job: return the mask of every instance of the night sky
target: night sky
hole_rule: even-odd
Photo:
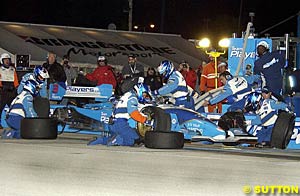
[[[218,39],[225,36],[230,37],[234,31],[239,33],[246,29],[247,23],[250,21],[249,12],[255,12],[254,22],[255,32],[258,33],[296,14],[299,10],[296,5],[297,1],[293,0],[278,1],[270,0],[164,0],[133,0],[133,25],[137,25],[142,26],[144,31],[180,34],[185,38],[189,38],[198,39],[204,36],[208,36],[212,39]],[[56,0],[46,1],[42,0],[38,1],[28,0],[8,0],[1,3],[0,21],[6,21],[71,26],[106,29],[109,23],[114,23],[118,30],[128,30],[128,0]],[[296,34],[297,21],[297,17],[293,17],[291,20],[267,32],[273,37],[283,36],[286,33],[292,33]],[[153,23],[156,25],[155,29],[148,28],[149,23]],[[162,2],[166,2],[164,7]]]

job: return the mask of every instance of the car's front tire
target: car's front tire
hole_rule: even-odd
[[[277,148],[281,149],[285,149],[288,145],[290,140],[293,133],[294,128],[295,124],[295,115],[284,111],[283,111],[278,114],[278,117],[273,128],[271,138],[271,146]]]

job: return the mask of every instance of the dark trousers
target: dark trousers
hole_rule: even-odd
[[[6,104],[7,104],[9,108],[10,106],[10,105],[13,100],[17,95],[16,89],[14,90],[8,90],[0,89],[0,113],[2,114],[3,109],[4,109]],[[1,120],[0,122],[1,124]]]

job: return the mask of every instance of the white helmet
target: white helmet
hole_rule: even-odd
[[[3,64],[3,62],[4,64],[3,59],[11,59],[11,56],[7,53],[3,53],[0,58],[0,63]]]
[[[257,45],[257,47],[261,46],[265,47],[268,51],[269,47],[269,44],[265,41],[260,41]]]
[[[105,56],[99,56],[97,60],[98,64],[100,62],[105,62],[105,64],[107,64],[107,60]]]

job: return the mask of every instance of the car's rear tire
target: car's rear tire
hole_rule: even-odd
[[[49,99],[42,97],[38,97],[40,96],[36,97],[35,96],[33,103],[34,110],[36,111],[38,117],[42,117],[45,118],[49,117],[50,111],[50,103]]]
[[[292,114],[284,111],[283,111],[278,114],[278,117],[273,128],[271,138],[271,146],[277,148],[281,149],[285,149],[289,143],[290,140],[293,133],[293,131],[295,124],[295,115]]]
[[[41,118],[37,117],[39,118],[24,118],[21,122],[21,128],[20,135],[21,133],[21,138],[26,139],[56,139],[57,137],[57,120],[54,118]]]
[[[152,130],[152,128],[141,123],[138,123],[137,129],[139,134],[142,138],[144,138],[147,131],[154,131],[169,132],[171,131],[171,118],[169,114],[167,113],[162,109],[158,107],[151,106],[147,106],[147,107],[142,108],[141,112],[146,115],[147,115],[148,119],[154,119],[154,129]]]
[[[145,135],[145,142],[144,140],[145,147],[149,148],[158,149],[182,149],[184,145],[184,137],[183,133],[177,132],[171,132],[151,131],[147,131]]]

